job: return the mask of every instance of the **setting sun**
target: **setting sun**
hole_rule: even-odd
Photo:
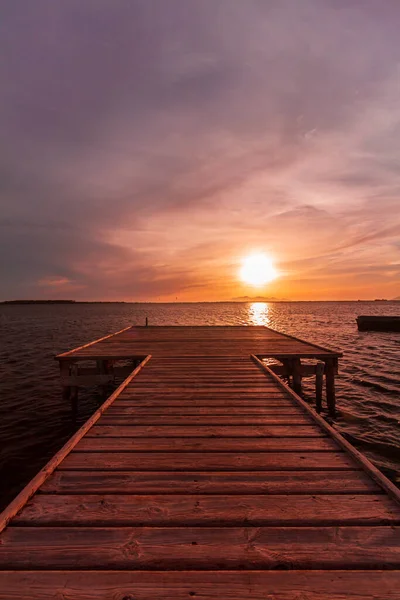
[[[258,254],[254,254],[247,257],[243,260],[240,272],[240,278],[245,283],[256,286],[261,286],[275,279],[278,275],[271,258],[264,254],[260,253]]]

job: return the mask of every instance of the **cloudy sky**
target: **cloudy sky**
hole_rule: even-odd
[[[348,299],[400,296],[400,2],[396,0],[81,0],[0,0],[0,122],[0,298],[70,298],[92,300],[219,300],[260,294],[289,299]],[[281,277],[257,291],[237,280],[241,258],[257,250],[272,256]]]

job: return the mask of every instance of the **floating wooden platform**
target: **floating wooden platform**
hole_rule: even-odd
[[[257,354],[270,353],[258,331],[244,331],[215,328],[176,328],[180,344],[173,344],[173,328],[153,328],[130,331],[60,357],[94,356],[106,359],[117,356],[136,357],[153,348],[116,391],[34,479],[0,517],[0,584],[0,599],[142,600],[225,599],[323,600],[400,599],[400,511],[398,490],[253,354],[252,335]],[[295,340],[296,349],[308,356],[319,349]],[[289,342],[278,340],[280,356],[290,351]]]
[[[394,332],[400,332],[400,316],[367,316],[361,315],[356,318],[359,331],[371,331]]]

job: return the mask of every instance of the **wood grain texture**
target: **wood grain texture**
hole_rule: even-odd
[[[228,425],[236,425],[240,426],[257,425],[265,426],[272,425],[307,425],[311,422],[306,416],[288,415],[270,415],[264,416],[254,415],[228,416],[218,415],[210,416],[176,415],[167,417],[159,415],[151,416],[114,416],[106,414],[102,420],[102,425],[176,425],[183,425],[187,426],[194,425],[205,425],[209,426]]]
[[[162,396],[158,398],[147,395],[141,398],[119,398],[117,406],[124,407],[138,408],[142,409],[147,408],[155,409],[159,407],[177,407],[182,409],[195,407],[212,408],[242,408],[245,406],[251,408],[264,408],[268,409],[273,408],[293,408],[293,403],[284,398],[270,397],[248,398],[240,398],[221,397],[217,399],[208,395],[200,397],[171,396],[173,397]]]
[[[358,570],[315,571],[305,570],[265,571],[171,571],[90,571],[10,571],[0,572],[0,600],[19,600],[23,599],[36,600],[188,600],[194,597],[203,600],[400,600],[400,571]]]
[[[129,438],[91,437],[82,439],[75,448],[76,451],[119,452],[224,452],[228,451],[237,453],[248,452],[309,452],[338,451],[338,446],[328,438],[252,438],[184,438]]]
[[[319,471],[239,471],[232,472],[214,471],[203,472],[193,471],[178,472],[174,471],[88,471],[57,471],[43,485],[41,489],[43,493],[77,494],[82,493],[158,494],[252,494],[336,494],[355,494],[380,493],[380,488],[361,471],[330,471],[328,477]]]
[[[380,495],[348,495],[344,496],[328,495],[282,495],[268,496],[238,495],[234,496],[220,495],[113,495],[90,495],[86,494],[64,495],[40,494],[31,500],[14,520],[12,525],[27,526],[156,526],[160,527],[175,526],[278,526],[379,525],[400,524],[400,514],[394,501]]]
[[[400,528],[395,526],[340,527],[164,527],[97,527],[57,528],[8,527],[3,533],[0,548],[0,561],[3,569],[37,568],[56,569],[164,569],[168,570],[197,569],[215,570],[236,569],[309,569],[400,568]]]
[[[210,364],[204,357],[216,358],[216,364],[221,366],[229,364],[227,359],[231,359],[230,364],[239,366],[245,364],[242,357],[248,357],[251,353],[273,356],[277,355],[282,356],[296,354],[300,356],[320,358],[340,356],[340,353],[291,337],[264,327],[221,326],[211,327],[135,327],[86,347],[79,348],[68,353],[68,357],[77,358],[85,358],[94,357],[101,359],[142,356],[151,354],[156,358],[166,358],[164,365],[174,366],[174,360],[193,358],[192,365],[196,365],[196,357],[204,365]]]
[[[252,437],[278,438],[282,437],[286,438],[291,437],[327,437],[327,435],[314,425],[299,425],[295,426],[287,425],[252,426],[236,425],[232,426],[228,425],[217,426],[197,425],[179,425],[175,426],[163,425],[155,426],[149,425],[145,426],[133,425],[104,425],[102,422],[90,429],[84,438],[97,437],[116,437],[120,439],[124,437],[138,437],[167,438],[171,437],[208,438],[215,438],[232,437],[239,438],[243,437],[247,438]]]
[[[280,415],[301,416],[305,413],[299,407],[255,407],[251,406],[231,407],[215,407],[211,406],[205,407],[194,406],[186,407],[168,407],[159,406],[147,407],[125,406],[119,404],[114,407],[110,407],[107,413],[110,416],[118,415],[127,416],[143,416],[147,417],[154,416],[165,416],[169,417],[174,416],[201,416],[205,415],[210,417],[217,416],[229,417],[230,416],[247,416],[254,415],[259,416]]]
[[[59,468],[77,470],[130,470],[173,470],[178,471],[185,470],[283,470],[347,470],[355,467],[354,463],[345,453],[335,452],[282,452],[256,453],[258,452],[236,453],[221,452],[215,453],[195,453],[171,452],[167,453],[93,452],[76,452],[72,451],[64,460]]]

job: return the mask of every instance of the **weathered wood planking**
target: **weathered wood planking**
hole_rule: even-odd
[[[200,471],[213,470],[294,470],[318,470],[323,471],[357,469],[354,463],[345,453],[331,451],[317,452],[219,452],[215,453],[209,452],[198,453],[188,452],[162,452],[156,453],[132,452],[84,452],[72,451],[64,460],[59,468],[65,470],[126,470],[130,468],[134,470],[173,470],[177,471],[196,470]]]
[[[194,569],[217,570],[242,569],[338,569],[347,568],[360,569],[377,568],[400,569],[400,526],[357,526],[262,527],[243,526],[239,527],[98,527],[9,527],[3,532],[0,550],[0,564],[7,569],[32,569],[32,564],[41,569],[153,569],[176,570]]]
[[[284,425],[301,426],[309,424],[309,420],[306,415],[292,415],[251,415],[229,416],[222,415],[200,416],[188,415],[184,416],[180,415],[176,415],[168,417],[160,415],[131,417],[112,415],[104,417],[102,421],[102,425],[180,425],[184,426],[191,425],[204,425],[208,426],[221,425],[248,425],[246,426],[257,425],[265,426],[272,425]]]
[[[325,477],[318,471],[209,471],[205,472],[193,471],[180,472],[170,471],[66,471],[58,470],[42,485],[41,492],[46,493],[75,494],[87,493],[136,494],[221,494],[231,495],[244,494],[261,495],[284,494],[332,494],[336,495],[359,494],[382,494],[381,490],[364,472],[353,470],[329,472],[329,477]],[[341,503],[339,497],[336,502]]]
[[[400,524],[400,514],[396,507],[388,498],[377,495],[359,495],[339,497],[333,495],[267,496],[239,495],[235,496],[219,495],[208,496],[188,494],[184,496],[164,495],[151,496],[135,495],[93,495],[83,494],[72,496],[39,494],[27,504],[22,514],[15,518],[13,525],[26,526],[51,526],[62,525],[72,527],[79,525],[94,526],[201,526],[205,525],[226,526],[240,526],[244,523],[255,526],[291,526],[308,525],[310,521],[319,526],[325,525]]]
[[[98,437],[102,438],[113,437],[120,439],[124,437],[147,438],[169,438],[173,437],[202,438],[214,438],[234,437],[238,439],[252,437],[261,438],[322,437],[327,437],[326,433],[316,426],[312,425],[298,426],[294,427],[290,425],[252,426],[237,425],[205,426],[183,425],[173,426],[164,425],[156,426],[142,426],[108,425],[100,424],[91,428],[88,432],[85,438]]]
[[[232,406],[217,407],[211,406],[201,407],[197,406],[181,407],[170,407],[156,406],[152,408],[147,407],[143,408],[117,404],[108,411],[109,416],[125,416],[129,417],[142,416],[147,417],[151,415],[158,416],[172,417],[176,415],[179,416],[206,416],[211,417],[226,416],[230,415],[234,416],[267,415],[297,415],[302,416],[302,410],[296,407],[284,407],[240,406],[242,407]]]
[[[377,475],[366,459],[361,460],[334,430],[324,425],[296,395],[250,354],[267,344],[283,354],[295,348],[306,355],[338,356],[325,350],[262,328],[133,328],[65,355],[63,359],[116,352],[132,358],[150,348],[155,357],[112,397],[105,410],[67,450],[56,468],[47,470],[39,490],[21,509],[0,538],[0,600],[24,597],[40,600],[59,597],[77,600],[132,600],[204,598],[306,600],[400,599],[400,510],[397,496],[383,476]]]
[[[313,344],[283,334],[262,326],[245,327],[237,326],[196,327],[178,326],[169,327],[134,327],[102,340],[65,353],[57,357],[62,360],[94,357],[100,359],[107,359],[151,355],[156,358],[165,357],[170,363],[180,357],[184,360],[197,357],[204,361],[205,357],[215,357],[214,368],[223,362],[225,367],[224,358],[231,357],[231,365],[235,365],[235,359],[252,354],[264,354],[282,356],[295,354],[299,356],[308,357],[326,358],[339,357],[341,354]],[[186,367],[190,366],[190,362],[186,362]],[[241,362],[236,360],[237,365]]]
[[[300,437],[278,438],[259,438],[255,437],[249,438],[242,437],[238,438],[187,438],[183,437],[165,438],[131,438],[125,437],[121,438],[109,437],[85,437],[75,446],[75,451],[108,452],[192,452],[244,452],[294,452],[333,451],[337,450],[336,444],[329,438]]]
[[[25,597],[31,600],[70,600],[186,600],[197,597],[203,600],[368,600],[400,600],[400,571],[344,570],[328,571],[292,570],[282,571],[248,571],[244,570],[224,572],[218,571],[95,571],[6,571],[0,574],[0,600],[20,600]]]

